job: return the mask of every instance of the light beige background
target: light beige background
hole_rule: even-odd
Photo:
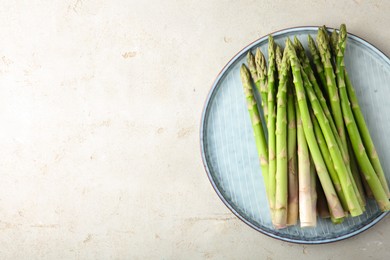
[[[289,257],[295,259],[384,259],[390,257],[390,217],[386,218],[369,231],[348,240],[333,244],[318,246],[294,245],[269,238],[251,229],[236,218],[221,202],[208,181],[201,162],[199,143],[200,116],[206,96],[215,77],[228,60],[244,46],[267,33],[288,27],[303,25],[323,25],[336,26],[346,21],[349,31],[365,38],[390,56],[390,2],[386,1],[272,1],[95,1],[68,0],[64,1],[1,1],[0,16],[0,229],[0,259],[9,259],[281,259]]]

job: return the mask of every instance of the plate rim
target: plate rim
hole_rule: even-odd
[[[389,214],[390,212],[384,212],[364,226],[350,233],[348,233],[342,236],[329,239],[308,241],[309,240],[293,239],[279,236],[256,226],[234,209],[221,193],[216,184],[211,174],[205,152],[204,139],[204,132],[206,113],[209,107],[211,98],[213,95],[220,80],[229,67],[243,54],[259,43],[265,40],[270,35],[274,36],[285,33],[304,30],[318,30],[319,26],[294,26],[275,31],[262,36],[248,44],[235,54],[224,66],[217,75],[211,86],[205,101],[204,104],[201,116],[200,129],[200,145],[202,161],[205,170],[208,178],[215,192],[228,209],[240,220],[255,230],[272,238],[283,241],[298,244],[322,244],[331,243],[344,240],[357,235],[367,230],[376,224]],[[348,36],[361,43],[364,44],[390,64],[390,58],[381,50],[363,38],[348,32]],[[328,31],[338,30],[331,27],[327,27]]]

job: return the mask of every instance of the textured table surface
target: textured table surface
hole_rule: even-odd
[[[295,245],[269,238],[251,229],[235,217],[222,203],[210,185],[202,165],[199,144],[199,128],[201,112],[210,87],[219,71],[243,46],[272,31],[300,25],[321,25],[336,26],[345,21],[349,31],[364,38],[390,56],[390,2],[357,0],[339,1],[262,1],[98,1],[68,0],[64,1],[3,1],[0,11],[0,120],[2,124],[0,132],[0,229],[0,259],[282,259],[288,257],[300,259],[385,259],[390,257],[390,216],[366,232],[345,241],[319,246]]]

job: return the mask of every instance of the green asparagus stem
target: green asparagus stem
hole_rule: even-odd
[[[365,178],[363,173],[360,171],[359,171],[362,182],[365,192],[365,193],[367,197],[372,199],[373,198],[374,198],[373,194]]]
[[[294,48],[291,48],[292,57],[296,59],[294,66],[298,69],[300,69],[300,74],[296,73],[298,79],[302,80],[303,85],[311,104],[312,108],[317,119],[319,123],[324,136],[336,170],[338,174],[348,205],[351,215],[356,216],[362,214],[362,209],[361,209],[354,191],[351,178],[349,178],[348,172],[342,158],[341,153],[331,129],[329,122],[326,118],[318,100],[312,88],[311,84],[301,66],[296,55]],[[293,59],[289,58],[291,59],[291,63],[293,66]]]
[[[275,56],[276,67],[278,75],[281,73],[282,62],[282,58],[283,56],[281,47],[277,44],[274,45],[276,45]]]
[[[287,102],[287,95],[288,73],[289,66],[287,57],[284,52],[281,68],[279,76],[279,83],[277,95],[276,127],[276,133],[275,131],[276,141],[276,181],[275,204],[275,221],[274,226],[278,229],[286,227],[287,223],[287,200],[288,196],[287,189],[288,191],[287,176]]]
[[[341,139],[344,150],[347,151],[347,145],[345,132],[342,111],[340,105],[340,101],[337,86],[333,69],[331,61],[331,56],[328,45],[329,46],[327,38],[328,34],[322,30],[318,30],[317,41],[320,54],[322,62],[324,66],[325,74],[327,81],[327,85],[329,96],[331,109],[333,116],[339,135]]]
[[[299,210],[298,203],[299,193],[298,189],[297,158],[297,135],[296,122],[294,98],[293,84],[289,74],[288,83],[287,110],[288,126],[287,140],[288,154],[288,206],[287,225],[293,225],[297,223]],[[281,73],[282,61],[282,53],[280,48],[277,44],[276,51],[276,61],[277,69],[279,74]]]
[[[289,77],[288,87],[289,85],[287,100],[287,108],[288,130],[287,134],[288,172],[288,197],[287,226],[295,225],[298,220],[298,196],[297,163],[297,152],[296,154],[297,143],[294,100],[293,91],[291,84],[292,83]],[[278,74],[282,74],[282,58],[283,56],[282,51],[279,45],[276,45],[275,57]]]
[[[338,42],[338,34],[336,30],[333,30],[330,37],[331,49],[333,57],[336,57],[337,56]]]
[[[276,138],[275,134],[276,130],[276,84],[270,84],[268,90],[268,109],[269,113],[268,130],[269,154],[269,181],[270,193],[271,201],[270,201],[272,216],[272,220],[275,224],[274,218],[275,206],[276,179],[276,167],[277,169],[276,160]],[[275,55],[272,54],[272,47],[271,50],[271,54],[269,58],[271,61],[268,63],[274,67],[276,61],[276,67],[278,70],[278,74],[282,75],[281,74],[282,54],[280,46],[276,45]],[[280,78],[277,84],[280,85]],[[275,63],[273,60],[275,57]],[[273,67],[272,70],[276,70]]]
[[[356,123],[350,105],[345,82],[344,73],[345,69],[344,62],[344,52],[346,44],[346,29],[345,25],[341,25],[340,29],[338,49],[336,58],[337,62],[337,67],[338,85],[341,99],[341,103],[344,119],[355,155],[361,169],[364,174],[367,181],[381,210],[386,211],[390,211],[390,203],[387,195],[370,161],[366,152]]]
[[[260,48],[257,48],[255,58],[256,69],[259,83],[259,91],[262,101],[262,105],[264,116],[267,125],[268,123],[268,103],[267,98],[268,100],[267,88],[268,90],[267,83],[267,69],[266,62],[265,58],[263,54],[260,50]]]
[[[312,221],[311,225],[314,227],[316,226],[317,220],[317,197],[316,178],[317,176],[315,166],[311,155],[310,158],[310,179],[311,205],[312,217]]]
[[[348,152],[346,135],[343,120],[343,116],[340,104],[339,94],[337,88],[337,86],[333,69],[331,56],[329,48],[330,40],[326,27],[323,27],[318,30],[317,41],[321,57],[322,62],[324,66],[325,71],[325,75],[327,79],[327,84],[331,107],[334,120],[342,143],[342,149],[341,149],[343,156],[348,157]],[[358,190],[355,182],[351,182],[358,200],[361,207],[364,207],[364,201],[358,192]],[[349,158],[344,160],[346,161],[348,173],[352,179],[352,174],[349,165]]]
[[[290,78],[288,82],[287,107],[287,116],[288,124],[287,137],[288,159],[288,206],[287,225],[296,225],[298,218],[298,193],[297,158],[297,132],[296,123],[295,108],[293,90],[294,87]]]
[[[324,25],[318,29],[322,31],[324,35],[324,39],[326,40],[327,45],[330,45],[331,41],[330,43],[330,38],[329,33],[326,26]]]
[[[347,164],[350,176],[350,178],[353,178],[354,182],[352,182],[354,189],[360,204],[362,208],[364,208],[366,203],[364,195],[364,193],[362,193],[360,189],[362,186],[359,176],[360,174],[358,171],[357,163],[355,159],[356,158],[349,159],[351,156],[351,148],[349,144],[348,146],[348,138],[346,138],[347,140],[347,152],[346,154],[345,149],[341,149],[343,154],[343,156],[347,156],[349,160],[345,160],[346,165]],[[338,82],[340,78],[340,65],[337,63],[336,58],[339,48],[338,44],[339,36],[335,29],[334,31],[333,29],[330,40],[330,44],[332,47],[333,58],[332,61],[336,70],[336,74]]]
[[[269,151],[268,149],[269,155],[269,178],[270,200],[270,205],[272,216],[273,223],[274,223],[275,203],[276,181],[276,138],[275,134],[276,128],[276,92],[274,80],[274,77],[272,76],[268,83],[268,109],[269,113],[268,120],[268,137]],[[271,76],[275,74],[275,56],[273,53],[273,48],[270,48],[269,53],[269,63],[268,70]],[[273,42],[271,37],[270,43]]]
[[[335,136],[337,143],[341,150],[342,146],[342,142],[340,138],[336,127],[334,121],[322,92],[317,81],[313,71],[310,65],[310,62],[308,57],[305,53],[304,49],[300,41],[295,37],[294,42],[295,47],[297,55],[302,65],[303,69],[308,77],[311,84],[312,84],[314,91],[329,122],[332,129],[332,131]],[[346,164],[349,164],[349,157],[347,152],[343,148],[342,153],[343,157]]]
[[[376,173],[377,174],[382,186],[386,193],[389,199],[390,197],[390,193],[388,184],[382,167],[373,142],[364,118],[362,111],[361,111],[355,91],[351,81],[350,80],[346,70],[344,70],[345,74],[345,78],[346,86],[353,113],[360,132],[361,136],[363,140],[364,146],[367,150],[368,155]]]
[[[319,52],[312,37],[309,34],[308,37],[308,43],[310,52],[313,58],[314,66],[315,64],[316,71],[318,75],[322,85],[324,93],[328,96],[326,79],[324,69],[320,56]]]
[[[311,84],[305,72],[301,68],[301,73],[306,92],[311,104],[314,113],[320,126],[330,153],[334,166],[339,177],[342,188],[348,204],[348,208],[352,216],[357,216],[363,213],[363,210],[358,199],[358,195],[355,191],[353,183],[353,179],[347,168],[342,157],[342,154],[338,145],[335,137],[331,129],[330,125],[314,92]]]
[[[356,160],[353,154],[351,145],[349,140],[347,136],[347,142],[348,158],[350,158],[349,162],[350,168],[350,173],[354,180],[354,188],[356,193],[358,193],[358,198],[360,203],[363,208],[366,204],[365,198],[362,185],[359,171]],[[339,38],[339,36],[336,30],[333,30],[331,34],[330,40],[330,44],[332,52],[332,57],[333,57],[332,61],[336,70],[336,77],[339,81],[340,73],[339,71],[340,67],[337,63],[336,58],[336,57],[339,50],[338,44]]]
[[[256,88],[259,89],[260,84],[259,86],[260,81],[259,80],[257,71],[256,66],[255,58],[250,50],[247,54],[247,60],[248,66],[250,73],[251,76],[253,81],[254,81]]]
[[[300,112],[298,106],[298,102],[299,101],[295,100],[297,107],[296,111],[297,127],[298,160],[298,164],[299,198],[299,213],[300,223],[301,227],[308,227],[312,226],[313,215],[312,208],[311,189],[310,166],[310,160],[308,147],[304,131],[301,117]]]
[[[294,49],[291,45],[291,41],[287,41],[286,48],[288,50],[294,81],[298,104],[305,136],[317,170],[317,175],[318,175],[326,197],[332,215],[336,218],[344,218],[344,212],[333,185],[328,172],[315,136],[313,130],[313,126],[311,121],[310,114],[307,102],[301,74],[301,66],[299,62]]]
[[[329,173],[334,185],[336,191],[342,205],[344,209],[344,211],[348,211],[348,205],[344,194],[342,188],[338,175],[335,168],[327,145],[319,124],[318,123],[317,119],[315,118],[314,114],[310,114],[312,115],[312,120],[314,128],[315,135],[323,157]]]
[[[308,77],[308,79],[312,85],[315,93],[328,120],[334,136],[335,136],[337,144],[342,154],[345,165],[346,163],[348,173],[352,179],[353,174],[358,174],[358,172],[351,172],[349,155],[347,151],[343,148],[342,141],[338,134],[337,129],[333,121],[333,119],[327,105],[325,98],[324,98],[310,65],[310,62],[300,41],[295,37],[294,39],[294,43],[297,54],[305,72]],[[358,197],[359,202],[363,208],[365,205],[364,197],[362,198],[359,192]],[[353,186],[355,190],[355,193],[359,191],[357,186],[355,182],[352,182]],[[345,207],[346,205],[341,198],[341,202],[345,211],[349,209]],[[336,191],[338,192],[339,196],[342,191],[338,191],[336,186]],[[356,169],[357,165],[355,164],[353,169]]]
[[[254,97],[253,90],[251,86],[250,73],[246,66],[244,64],[241,66],[240,73],[247,105],[254,133],[255,140],[257,151],[259,156],[261,169],[265,185],[266,191],[269,197],[268,187],[267,182],[268,184],[268,150],[265,136],[261,121],[260,115],[258,110],[256,101]]]
[[[275,43],[273,38],[271,34],[268,38],[269,45],[268,46],[268,69],[267,73],[268,81],[267,88],[270,89],[270,88],[275,89],[275,77],[276,73],[275,54]]]
[[[310,65],[310,63],[309,59],[305,53],[303,46],[297,38],[295,38],[294,41],[296,51],[297,55],[308,78],[313,87],[314,91],[329,122],[332,128],[333,133],[339,146],[341,145],[341,140],[340,138],[332,116],[328,108],[325,97],[324,97],[322,92],[316,79],[313,71]],[[343,155],[344,158],[346,163],[349,161],[348,154],[345,152]]]
[[[353,153],[352,146],[350,142],[349,138],[347,138],[348,151],[350,160],[351,162],[351,172],[358,191],[362,200],[363,206],[365,206],[366,205],[365,194],[363,186],[362,181],[358,167],[355,156]]]

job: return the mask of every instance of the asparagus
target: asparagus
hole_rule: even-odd
[[[333,30],[330,37],[331,49],[333,57],[336,57],[337,56],[338,42],[338,34],[336,30]]]
[[[260,83],[256,67],[255,57],[253,55],[251,51],[248,51],[247,56],[247,62],[250,73],[250,75],[255,84],[256,88],[258,88],[259,90]]]
[[[342,142],[338,134],[338,132],[330,112],[327,105],[326,100],[318,84],[313,71],[310,65],[309,59],[305,53],[304,49],[300,41],[295,37],[294,42],[297,55],[301,63],[306,75],[308,76],[309,80],[313,87],[314,91],[329,122],[332,129],[332,131],[335,136],[337,143],[341,150],[342,146]],[[345,163],[349,165],[349,159],[347,151],[346,152],[343,148],[342,152]]]
[[[317,41],[319,48],[321,59],[325,69],[325,75],[327,79],[327,85],[331,108],[333,115],[334,120],[341,140],[342,146],[340,149],[344,158],[344,160],[347,166],[348,173],[351,179],[353,178],[351,170],[349,167],[350,162],[349,161],[347,142],[345,130],[343,120],[343,116],[340,104],[340,100],[332,64],[331,56],[329,48],[330,44],[330,39],[325,26],[324,26],[318,30]],[[365,204],[363,199],[358,192],[358,189],[355,182],[352,182],[352,185],[358,200],[361,207],[364,207]]]
[[[351,163],[351,169],[352,175],[358,191],[362,200],[363,206],[367,205],[366,204],[365,195],[363,186],[362,181],[355,157],[352,150],[352,146],[349,139],[347,139],[348,151]]]
[[[390,199],[390,194],[389,187],[387,183],[385,175],[378,156],[376,150],[375,146],[372,140],[367,126],[362,112],[360,108],[354,88],[350,80],[346,70],[344,68],[345,76],[345,81],[348,94],[354,116],[362,138],[364,146],[367,150],[368,155],[376,173],[377,174],[382,186],[386,193]]]
[[[348,208],[352,216],[357,216],[362,214],[363,210],[361,207],[359,199],[353,184],[353,179],[347,168],[347,166],[344,162],[340,149],[338,145],[335,137],[332,131],[329,123],[312,88],[311,84],[302,68],[301,69],[301,73],[306,92],[311,104],[314,114],[316,117],[323,133],[327,145],[335,168],[340,180],[341,185],[348,204]]]
[[[294,49],[291,45],[291,41],[287,40],[286,49],[288,50],[293,76],[294,83],[297,97],[298,105],[300,113],[305,136],[310,151],[322,186],[332,215],[336,218],[344,218],[344,212],[333,185],[331,180],[324,161],[313,131],[313,126],[310,118],[310,114],[307,102],[301,74],[301,67],[297,57]]]
[[[262,102],[262,106],[265,120],[267,125],[268,119],[268,111],[267,90],[267,68],[265,58],[263,54],[260,50],[260,48],[257,48],[255,56],[255,61],[257,74],[259,83],[259,87],[258,87],[260,94]]]
[[[276,67],[278,75],[281,73],[282,58],[283,56],[281,47],[277,44],[274,45],[276,45],[275,56]]]
[[[287,100],[287,110],[288,128],[287,137],[288,159],[288,207],[287,224],[292,225],[297,222],[298,216],[299,207],[298,206],[299,202],[298,177],[297,172],[298,168],[297,161],[297,134],[296,121],[294,99],[294,87],[290,73],[289,78],[289,85]],[[278,53],[276,56],[278,57]]]
[[[318,75],[325,93],[328,96],[326,79],[323,65],[321,61],[320,55],[318,50],[313,39],[309,34],[308,37],[308,41],[309,49],[313,58],[314,66],[315,64],[316,71]]]
[[[310,157],[310,188],[311,196],[310,194],[311,199],[311,203],[312,219],[312,226],[316,226],[317,218],[317,199],[316,180],[316,171],[315,166],[311,155]]]
[[[250,75],[255,85],[257,90],[261,93],[260,87],[260,83],[259,72],[257,71],[256,64],[255,55],[254,57],[252,53],[250,50],[247,54],[247,62],[250,73]],[[260,104],[263,110],[265,120],[267,120],[266,110],[264,110],[263,102],[261,100]]]
[[[348,154],[346,154],[344,149],[344,155],[342,156],[347,156],[349,160],[345,160],[346,163],[348,167],[350,177],[354,179],[353,185],[356,193],[358,197],[359,202],[362,207],[365,207],[366,202],[362,188],[362,182],[361,184],[360,174],[357,165],[357,163],[351,150],[352,149],[349,141],[347,137],[347,149]],[[332,35],[331,33],[330,41],[332,48],[333,57],[334,59],[332,60],[335,65],[336,71],[337,80],[339,80],[340,76],[340,67],[336,60],[336,57],[339,50],[338,42],[339,40],[339,36],[335,29],[334,31],[333,29]]]
[[[360,170],[359,172],[361,177],[362,182],[365,192],[366,196],[369,198],[374,198],[373,195],[373,194],[363,174]]]
[[[262,174],[264,180],[266,191],[269,197],[268,187],[267,182],[268,184],[268,150],[265,136],[261,120],[256,101],[254,97],[253,90],[251,86],[250,73],[246,66],[244,64],[241,66],[240,73],[244,92],[251,122],[253,128],[256,146],[259,157]]]
[[[330,102],[331,109],[333,116],[339,135],[341,139],[344,150],[347,151],[347,145],[345,132],[343,118],[337,86],[333,69],[331,61],[331,55],[328,46],[329,46],[327,37],[327,33],[322,29],[318,30],[317,41],[320,54],[322,62],[324,66],[325,75],[327,80],[327,87],[329,95],[328,95]]]
[[[298,217],[298,194],[297,157],[297,137],[295,109],[293,88],[292,81],[289,74],[288,82],[287,105],[287,110],[288,128],[287,137],[288,159],[288,204],[287,221],[287,225],[293,225],[297,223]],[[282,68],[282,57],[283,57],[281,49],[279,45],[276,45],[275,57],[276,61],[276,67],[279,75],[281,74]]]
[[[292,80],[289,78],[288,84],[287,109],[288,128],[287,137],[288,159],[288,206],[287,225],[292,225],[296,224],[298,217],[298,194],[297,161],[297,134],[296,123],[295,108],[293,90]]]
[[[323,26],[318,29],[320,30],[324,33],[324,37],[328,45],[330,44],[330,37],[326,26],[324,24]]]
[[[268,65],[267,78],[268,76],[267,88],[270,89],[270,88],[275,89],[275,76],[276,72],[275,57],[275,43],[273,38],[271,34],[268,38],[269,45],[268,46]]]
[[[247,57],[247,62],[250,74],[250,75],[252,79],[255,84],[256,88],[259,88],[259,80],[257,71],[256,66],[255,58],[250,50],[249,52],[248,50]]]
[[[268,99],[267,97],[269,115],[268,118],[268,139],[269,151],[268,149],[269,155],[269,184],[268,182],[270,193],[270,206],[272,215],[272,219],[274,223],[275,202],[276,182],[276,138],[275,134],[276,128],[276,103],[275,105],[276,93],[274,79],[273,75],[275,70],[275,57],[274,53],[273,48],[269,48],[269,61],[268,71],[272,71],[268,74],[272,75],[271,80],[268,81]],[[270,47],[273,42],[271,36]]]
[[[283,55],[280,74],[279,75],[279,83],[277,95],[276,127],[275,135],[276,137],[276,180],[275,203],[275,219],[274,226],[278,229],[286,227],[287,223],[287,197],[288,199],[287,191],[288,187],[287,180],[287,95],[288,73],[289,66],[287,56],[286,57],[286,50]]]
[[[314,115],[315,114],[311,114],[314,128],[315,135],[323,157],[327,168],[334,185],[336,191],[342,205],[345,211],[348,211],[348,206],[340,181],[332,160],[329,150],[322,132],[317,120]]]
[[[314,91],[329,122],[332,129],[332,131],[336,138],[337,144],[338,142],[339,147],[342,147],[341,142],[341,140],[338,134],[338,132],[333,120],[332,116],[328,108],[325,97],[323,95],[322,91],[321,91],[316,79],[313,71],[310,65],[310,63],[309,59],[305,53],[304,49],[300,41],[295,37],[294,40],[295,47],[297,54],[298,57],[301,63],[306,75],[308,76],[309,80],[313,87]],[[349,160],[348,155],[344,150],[343,157],[344,159],[347,164]]]
[[[329,149],[334,165],[339,177],[343,190],[345,194],[348,205],[351,215],[356,216],[362,214],[362,210],[359,203],[352,185],[352,180],[349,176],[346,166],[343,162],[340,150],[338,146],[335,138],[329,125],[329,121],[327,120],[316,96],[313,90],[310,82],[307,76],[303,70],[300,65],[294,49],[292,48],[294,52],[295,57],[297,60],[296,65],[297,69],[300,69],[300,76],[306,91],[315,115],[319,123]]]
[[[335,125],[331,114],[328,108],[325,98],[324,98],[310,65],[310,62],[300,41],[295,37],[294,40],[295,47],[298,56],[301,62],[306,75],[308,76],[308,79],[312,85],[315,93],[328,120],[332,130],[334,136],[335,136],[337,144],[338,145],[345,163],[347,167],[348,173],[351,179],[355,175],[360,174],[356,170],[358,165],[354,164],[351,171],[350,163],[351,163],[349,156],[348,151],[343,148],[342,141],[338,134],[337,129]],[[358,196],[358,200],[362,207],[366,205],[365,204],[364,197],[362,198],[359,192]],[[354,190],[355,188],[355,193],[359,191],[356,182],[352,182]],[[345,208],[345,204],[341,198],[341,202],[345,210],[348,210]]]
[[[345,69],[344,62],[344,54],[346,43],[346,28],[344,24],[340,28],[339,41],[336,60],[337,60],[338,84],[341,100],[341,104],[345,122],[354,152],[359,165],[368,183],[379,206],[382,211],[390,211],[390,203],[387,195],[368,157],[356,123],[350,105],[345,82],[344,73]]]
[[[297,127],[298,160],[298,170],[299,192],[299,213],[300,223],[301,227],[308,227],[312,226],[313,218],[311,194],[310,162],[308,146],[306,140],[301,117],[300,112],[297,105],[296,113]],[[296,106],[298,102],[296,99]]]

